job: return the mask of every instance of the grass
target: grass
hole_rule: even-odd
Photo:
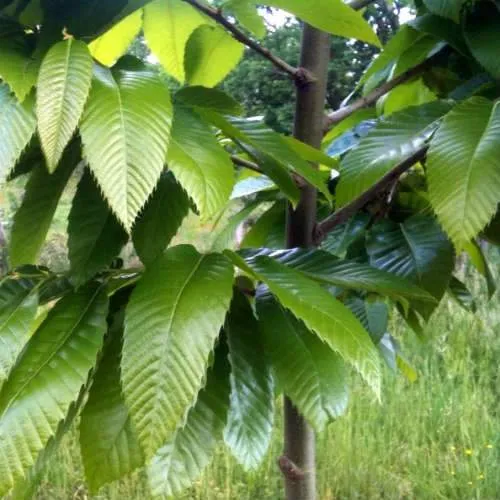
[[[318,437],[318,487],[320,500],[341,499],[485,499],[492,500],[500,498],[500,475],[497,467],[500,462],[500,392],[498,386],[500,374],[500,308],[496,299],[488,303],[484,300],[476,316],[466,312],[451,302],[443,304],[429,325],[426,339],[416,339],[399,320],[393,320],[393,330],[405,343],[405,348],[413,365],[419,372],[418,380],[412,383],[388,370],[385,379],[383,403],[378,404],[358,378],[353,376],[353,388],[349,412]],[[280,425],[279,420],[271,448],[260,470],[247,475],[221,447],[202,479],[189,491],[179,498],[206,500],[274,500],[282,498],[281,480],[275,463],[281,451]],[[48,469],[37,498],[54,500],[71,498],[120,499],[146,499],[150,497],[142,474],[104,488],[96,497],[89,497],[83,483],[83,474],[75,432],[67,440],[56,458]],[[475,289],[483,285],[474,280]]]

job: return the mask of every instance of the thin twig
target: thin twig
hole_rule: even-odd
[[[222,26],[231,33],[234,38],[243,44],[261,55],[267,59],[276,67],[281,71],[286,73],[291,76],[294,80],[303,77],[302,73],[299,68],[294,67],[274,54],[268,49],[262,46],[248,36],[224,16],[221,10],[202,3],[198,0],[182,0],[209,17]]]
[[[263,174],[263,172],[259,166],[257,164],[242,158],[236,155],[232,155],[231,158],[232,162],[236,165],[249,169],[256,172],[260,174]]]
[[[388,81],[367,95],[359,99],[351,104],[329,114],[325,120],[325,133],[334,126],[361,109],[369,107],[373,105],[382,97],[398,86],[409,81],[413,78],[420,75],[435,64],[436,60],[442,56],[442,52],[440,52],[411,68],[403,73]]]
[[[337,227],[347,221],[376,197],[381,192],[388,188],[406,172],[417,163],[425,159],[429,145],[424,145],[413,154],[398,164],[373,186],[356,199],[349,204],[343,207],[316,225],[313,237],[316,245],[318,245],[325,239],[327,235]]]

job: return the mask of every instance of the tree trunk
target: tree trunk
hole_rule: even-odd
[[[308,83],[298,83],[294,132],[296,138],[312,146],[319,148],[322,142],[327,82],[328,64],[330,56],[330,35],[304,24],[300,67],[307,75],[312,76],[314,80]],[[284,473],[287,500],[314,500],[316,496],[315,439],[313,431],[288,398],[285,398],[284,409],[284,420],[285,460],[297,467]],[[287,226],[287,244],[288,248],[301,247],[309,247],[313,245],[313,231],[316,221],[316,210],[317,192],[312,186],[302,188],[300,202],[296,210],[289,208]]]

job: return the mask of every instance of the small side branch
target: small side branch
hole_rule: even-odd
[[[281,71],[287,74],[295,80],[304,79],[303,71],[294,67],[272,53],[269,49],[265,48],[248,36],[224,16],[221,9],[214,8],[197,0],[183,0],[225,28],[238,41],[261,55],[268,60],[277,68]]]
[[[232,161],[235,165],[243,167],[256,172],[260,174],[263,174],[263,172],[259,166],[257,164],[242,158],[236,155],[232,155],[231,158]]]
[[[385,190],[391,188],[398,179],[406,172],[417,163],[425,159],[429,146],[425,145],[418,150],[412,155],[400,163],[390,171],[379,181],[359,197],[347,205],[343,207],[316,225],[313,236],[315,245],[319,245],[325,239],[327,235],[337,227],[347,221],[370,202],[380,193]]]
[[[325,133],[339,123],[361,109],[372,106],[382,97],[398,86],[409,81],[415,77],[421,75],[435,64],[437,59],[441,57],[442,51],[433,56],[403,73],[385,83],[367,95],[359,99],[351,104],[329,114],[325,120]]]

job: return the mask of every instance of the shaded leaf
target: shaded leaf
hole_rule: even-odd
[[[448,287],[448,292],[453,299],[463,308],[468,311],[476,312],[477,308],[477,305],[471,293],[464,283],[459,280],[454,276],[452,276]]]
[[[219,113],[235,116],[243,114],[243,109],[241,105],[229,95],[219,89],[209,88],[201,86],[190,86],[180,89],[175,95],[176,102],[196,108],[204,108],[215,111]]]

